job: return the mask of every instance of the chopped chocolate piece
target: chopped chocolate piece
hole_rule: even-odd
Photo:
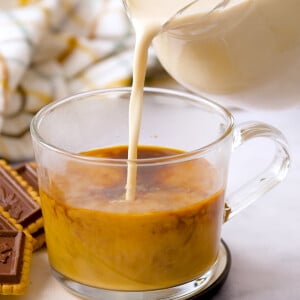
[[[25,237],[23,231],[0,231],[0,283],[19,283],[20,281],[23,261],[24,239]]]
[[[41,210],[39,204],[33,199],[24,186],[20,184],[12,174],[9,169],[6,165],[0,164],[0,205],[20,224],[25,227],[35,221],[42,216]]]
[[[23,177],[34,189],[34,190],[38,192],[38,181],[37,176],[36,165],[32,162],[30,163],[25,163],[18,166],[15,169],[19,175]]]

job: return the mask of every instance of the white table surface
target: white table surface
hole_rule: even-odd
[[[255,112],[235,111],[234,115],[237,121],[252,120],[259,120],[270,123],[282,131],[288,140],[292,156],[292,165],[288,175],[284,182],[277,186],[257,202],[236,216],[223,226],[223,238],[230,248],[232,259],[232,266],[228,278],[223,287],[213,299],[218,300],[265,300],[300,299],[300,161],[300,109],[291,109],[293,110]],[[45,249],[34,254],[31,272],[31,283],[25,296],[0,296],[1,300],[76,300],[80,299],[70,294],[60,286],[50,274],[46,251]],[[230,182],[230,189],[237,185],[243,177],[255,172],[268,156],[268,146],[258,149],[262,145],[258,142],[243,147],[247,153],[245,156],[243,148],[233,155]]]

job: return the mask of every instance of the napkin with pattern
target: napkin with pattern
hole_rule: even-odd
[[[132,77],[132,64],[134,37],[130,22],[126,14],[121,0],[0,0],[0,113],[0,156],[11,161],[29,160],[33,158],[33,153],[29,128],[30,122],[35,113],[42,107],[51,102],[76,93],[92,89],[131,85]],[[147,82],[152,83],[166,76],[156,59],[154,54],[150,50],[150,55]]]

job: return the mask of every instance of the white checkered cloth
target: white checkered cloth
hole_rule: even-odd
[[[41,107],[50,102],[81,91],[99,88],[130,85],[132,78],[132,62],[134,38],[130,22],[126,14],[121,0],[9,0],[0,0],[0,109],[1,113],[0,124],[1,133],[0,138],[0,156],[11,161],[26,160],[33,158],[33,154],[29,129],[29,125],[33,116]],[[153,54],[150,55],[148,78],[148,83],[158,78],[162,79],[166,76]]]

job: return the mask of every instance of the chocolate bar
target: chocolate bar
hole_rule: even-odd
[[[21,185],[11,171],[2,164],[0,167],[0,205],[20,224],[25,227],[32,223],[36,220],[42,216],[41,210],[39,205],[31,196],[25,186]]]
[[[42,214],[40,206],[40,199],[38,193],[38,187],[36,171],[34,163],[27,163],[20,165],[14,169],[4,160],[0,160],[0,206],[25,229],[31,234],[34,239],[34,248],[35,250],[41,247],[45,241],[43,223]]]
[[[2,209],[0,211],[0,295],[19,295],[24,294],[29,280],[29,273],[33,249],[33,242],[32,238],[28,232],[22,230],[22,226],[16,222],[10,215]]]
[[[0,159],[0,295],[20,295],[24,293],[28,284],[31,259],[33,251],[43,246],[45,242],[42,214],[40,206],[40,201],[38,193],[38,187],[35,164],[29,163],[20,165],[14,169],[5,161]]]
[[[0,231],[0,283],[18,283],[21,278],[21,272],[23,261],[22,255],[24,251],[24,242],[25,236],[22,231]]]

